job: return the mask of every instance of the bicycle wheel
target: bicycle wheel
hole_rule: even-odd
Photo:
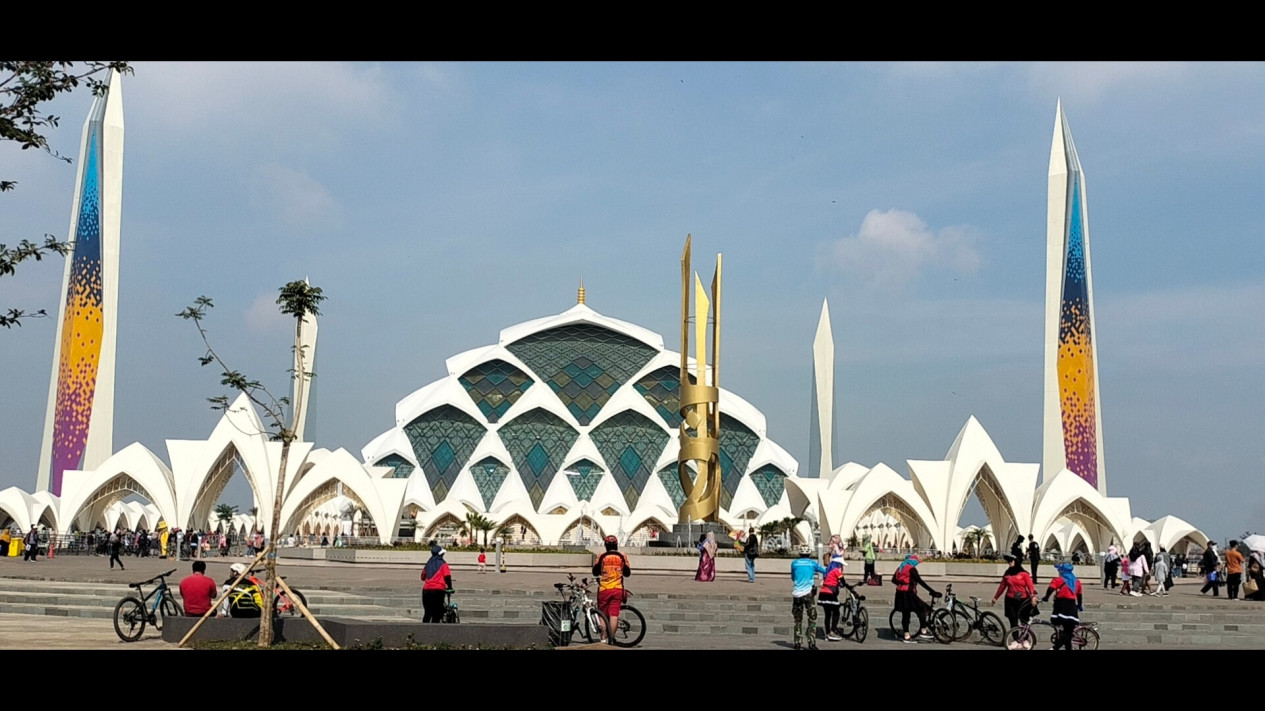
[[[1097,650],[1099,643],[1099,633],[1094,629],[1087,626],[1078,626],[1073,630],[1072,637],[1072,648],[1075,650]]]
[[[445,623],[455,624],[460,622],[459,614],[457,610],[451,609],[447,609],[444,614],[442,622]]]
[[[968,639],[971,635],[973,630],[972,619],[968,614],[960,609],[955,608],[951,613],[950,624],[953,634],[953,641],[962,641]]]
[[[841,613],[837,625],[837,633],[843,637],[848,637],[853,634],[855,627],[855,618],[854,607],[855,603],[848,603],[841,606]]]
[[[274,617],[281,616],[297,616],[301,614],[298,608],[294,603],[293,599],[288,599],[283,604],[282,599],[285,594],[280,592],[274,597],[273,610]],[[307,602],[305,596],[298,590],[291,588],[295,598],[302,602],[306,608]]]
[[[125,642],[133,642],[139,639],[143,633],[146,623],[146,614],[143,602],[135,597],[126,597],[119,601],[114,609],[113,624],[117,635]]]
[[[932,616],[930,622],[931,631],[934,638],[939,642],[943,644],[948,644],[955,640],[956,635],[953,626],[953,619],[949,611],[944,608],[935,612]]]
[[[604,632],[606,625],[606,621],[601,612],[594,608],[588,608],[584,610],[582,626],[582,635],[588,643],[601,640],[604,636]]]
[[[990,612],[982,612],[978,621],[978,627],[982,640],[986,643],[992,645],[1001,645],[1004,641],[1006,626],[998,616]]]
[[[637,645],[644,637],[646,633],[646,621],[641,612],[631,605],[623,605],[617,619],[617,623],[610,640],[615,646],[624,647],[632,647]]]
[[[169,596],[164,596],[162,601],[159,607],[159,611],[155,618],[154,628],[161,630],[166,618],[171,617],[179,617],[183,615],[183,611],[175,599]]]
[[[894,608],[889,615],[889,627],[895,639],[900,639],[903,635],[903,631],[900,620],[902,614]],[[911,622],[916,622],[917,618],[911,614]]]
[[[1010,629],[1005,635],[1005,648],[1009,650],[1030,650],[1035,648],[1036,640],[1036,634],[1028,627],[1020,625]]]
[[[863,643],[867,636],[869,627],[868,614],[867,610],[863,606],[856,611],[856,619],[853,634],[854,639],[859,643]]]

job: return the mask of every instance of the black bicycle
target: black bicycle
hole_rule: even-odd
[[[128,584],[136,591],[135,595],[126,596],[118,602],[114,610],[113,623],[117,635],[125,642],[134,642],[141,637],[147,624],[161,631],[165,618],[183,616],[183,611],[166,582],[166,578],[174,574],[177,570],[173,569],[145,581]],[[150,584],[158,580],[158,586],[147,595],[143,593],[143,586]]]
[[[971,595],[972,605],[968,606],[959,601],[950,584],[946,586],[945,607],[935,613],[931,620],[932,631],[937,640],[945,644],[969,638],[973,632],[978,631],[981,639],[987,643],[1000,646],[1006,633],[1006,626],[998,616],[991,612],[979,610],[979,598]]]
[[[441,620],[442,623],[460,623],[459,608],[458,604],[452,601],[453,590],[450,589],[446,591],[446,599],[445,610]]]
[[[837,628],[841,636],[854,638],[858,643],[864,643],[869,629],[869,622],[868,611],[861,603],[866,599],[864,595],[860,595],[852,591],[848,591],[848,600],[841,605],[840,616]]]

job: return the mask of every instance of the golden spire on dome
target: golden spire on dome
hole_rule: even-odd
[[[583,283],[583,278],[581,277],[577,295],[577,304],[585,304],[585,289]]]

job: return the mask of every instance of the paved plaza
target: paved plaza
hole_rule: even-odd
[[[124,643],[115,636],[110,619],[59,616],[54,608],[43,614],[0,614],[0,649],[178,649],[162,641],[158,632],[149,629],[137,643]],[[15,558],[0,559],[0,581],[24,581],[46,587],[51,594],[76,583],[119,585],[142,580],[175,567],[174,584],[190,570],[190,561],[129,558],[127,571],[109,570],[106,557],[66,556],[29,564]],[[282,560],[280,566],[289,583],[300,590],[388,591],[420,597],[419,567],[373,564],[348,565],[321,561]],[[697,583],[689,575],[635,572],[628,582],[633,593],[671,599],[709,598],[787,600],[786,621],[790,624],[789,579],[781,575],[758,575],[756,583],[747,583],[745,576],[721,575],[712,583]],[[1086,580],[1086,621],[1112,614],[1107,608],[1119,603],[1140,611],[1241,614],[1257,608],[1258,603],[1232,601],[1200,595],[1201,579],[1179,579],[1169,598],[1123,597]],[[564,581],[569,571],[579,577],[589,574],[584,570],[524,570],[482,574],[458,567],[453,571],[458,600],[463,590],[478,600],[533,592],[552,600],[554,583]],[[995,647],[973,644],[940,645],[932,642],[909,646],[893,638],[887,627],[892,586],[863,587],[872,618],[870,635],[863,645],[852,641],[818,642],[823,650],[939,649],[997,651]],[[641,649],[771,650],[790,649],[789,635],[749,634],[669,634],[651,631]],[[933,588],[942,591],[949,582],[964,602],[973,594],[988,602],[997,584],[985,579],[948,576],[927,579]],[[1102,649],[1213,649],[1223,645],[1209,639],[1208,643],[1134,640],[1122,646],[1104,631]],[[230,564],[242,558],[210,558],[207,573],[218,581],[227,577]],[[597,648],[576,644],[566,649],[577,651]],[[1002,615],[1001,605],[986,608]],[[1049,580],[1043,575],[1039,589]]]

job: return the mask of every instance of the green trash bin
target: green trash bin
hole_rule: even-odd
[[[566,602],[558,601],[547,601],[542,603],[542,613],[540,623],[548,628],[550,644],[555,647],[562,647],[569,646],[573,633],[571,616],[569,606]]]

